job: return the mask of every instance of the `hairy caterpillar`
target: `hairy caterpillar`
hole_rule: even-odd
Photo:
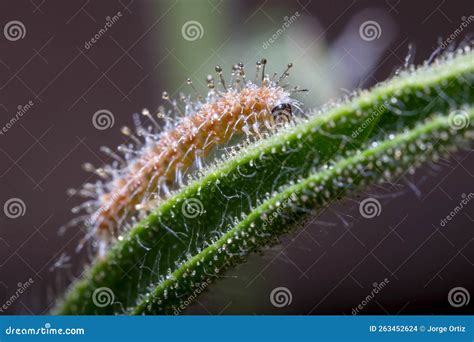
[[[216,89],[214,78],[208,75],[207,82],[209,90],[205,99],[198,94],[193,101],[190,96],[180,95],[179,101],[171,99],[168,93],[164,92],[162,97],[173,107],[167,111],[161,105],[156,116],[165,120],[165,128],[161,127],[158,121],[147,109],[141,113],[147,118],[149,126],[144,127],[140,121],[139,116],[135,115],[136,133],[127,127],[122,127],[122,133],[129,137],[133,144],[118,147],[119,154],[103,146],[103,151],[115,160],[111,165],[95,168],[89,163],[84,163],[84,169],[95,173],[103,179],[95,184],[85,184],[80,190],[70,190],[70,194],[78,194],[92,199],[73,209],[73,213],[84,209],[87,214],[74,220],[73,224],[84,222],[89,229],[88,237],[93,236],[98,237],[99,249],[103,249],[113,238],[119,236],[121,227],[142,216],[151,210],[158,201],[168,197],[172,191],[183,185],[183,175],[193,168],[202,168],[204,160],[216,146],[228,144],[234,136],[251,137],[259,138],[291,122],[294,109],[299,110],[299,103],[291,97],[291,93],[305,90],[298,87],[288,89],[290,85],[280,85],[289,74],[290,62],[281,76],[274,74],[271,78],[265,72],[266,59],[262,59],[256,65],[255,81],[247,80],[242,62],[233,66],[231,79],[227,87],[221,66],[215,67],[222,90]],[[189,78],[186,83],[197,93]]]

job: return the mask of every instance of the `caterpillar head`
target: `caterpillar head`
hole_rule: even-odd
[[[276,126],[283,126],[291,122],[293,115],[293,109],[291,104],[289,103],[281,103],[272,108],[271,112],[273,121],[274,122]]]

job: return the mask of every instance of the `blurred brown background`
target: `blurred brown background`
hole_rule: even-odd
[[[11,198],[21,199],[23,215],[13,219],[0,211],[0,307],[31,277],[35,282],[2,314],[46,314],[56,298],[80,271],[88,251],[74,252],[83,232],[73,227],[60,237],[57,230],[74,217],[70,209],[81,202],[66,195],[66,189],[94,179],[80,168],[87,160],[99,166],[108,159],[98,151],[100,146],[116,147],[123,139],[118,128],[132,124],[131,114],[146,107],[153,111],[160,103],[163,89],[175,95],[184,88],[186,77],[192,77],[199,89],[204,90],[204,78],[219,63],[228,70],[232,64],[242,61],[252,70],[255,61],[265,56],[269,61],[269,70],[281,72],[289,60],[295,64],[290,80],[311,90],[302,99],[308,109],[359,87],[368,87],[390,76],[407,61],[421,63],[473,13],[472,1],[407,1],[403,0],[369,1],[233,1],[213,0],[191,1],[115,1],[4,0],[0,4],[1,28],[13,21],[21,22],[19,40],[4,31],[0,38],[0,127],[5,127],[20,107],[32,101],[33,106],[0,136],[0,210]],[[272,249],[229,272],[227,278],[212,286],[187,312],[203,314],[349,314],[373,290],[373,284],[388,279],[388,285],[361,310],[360,314],[473,314],[472,303],[457,308],[449,304],[448,292],[455,287],[462,287],[472,295],[474,290],[473,264],[474,260],[473,236],[474,204],[470,203],[443,228],[439,222],[462,200],[462,194],[473,193],[474,157],[472,150],[458,153],[455,160],[443,161],[437,170],[427,167],[413,176],[401,179],[398,185],[377,188],[328,211],[317,221],[284,238],[281,246]],[[378,197],[383,207],[378,217],[368,220],[359,215],[358,200],[368,197]],[[92,123],[92,115],[103,108],[114,114],[114,127],[104,130],[97,130]],[[271,290],[285,286],[291,293],[292,303],[282,308],[273,307],[269,299]],[[469,40],[474,28],[471,23],[456,36],[454,47]],[[360,28],[366,22],[375,22],[376,37],[361,37]],[[118,11],[120,16],[95,43],[89,44],[92,39]],[[197,33],[183,29],[192,24]]]

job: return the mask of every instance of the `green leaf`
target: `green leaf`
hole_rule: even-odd
[[[61,314],[164,313],[180,313],[184,304],[191,301],[230,266],[243,260],[251,252],[262,247],[303,217],[307,211],[301,209],[319,208],[357,188],[388,179],[450,147],[454,147],[473,139],[468,123],[472,118],[474,66],[473,53],[450,55],[432,65],[405,72],[368,92],[364,91],[352,99],[310,115],[308,120],[300,119],[298,124],[226,155],[178,194],[165,202],[114,245],[105,257],[98,259],[70,289],[55,311]],[[97,299],[104,287],[113,293],[113,303],[103,306]],[[467,122],[467,126],[454,131],[458,118]],[[271,221],[263,216],[275,213]],[[364,177],[358,177],[359,172],[364,172]]]
[[[342,158],[331,167],[300,180],[294,185],[286,187],[265,201],[214,243],[179,267],[170,278],[160,284],[136,306],[130,309],[132,314],[180,313],[190,301],[206,288],[212,281],[233,265],[242,261],[249,252],[258,249],[272,241],[277,236],[293,228],[312,208],[316,208],[313,214],[317,215],[319,211],[346,194],[373,183],[389,181],[411,169],[418,167],[427,160],[437,160],[440,156],[449,157],[455,147],[462,145],[474,138],[474,128],[458,130],[452,128],[449,117],[438,116],[423,123],[405,133],[397,135],[390,139],[382,141],[349,157]],[[470,108],[463,117],[471,121],[474,117],[474,108]]]

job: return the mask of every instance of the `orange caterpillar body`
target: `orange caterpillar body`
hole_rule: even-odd
[[[207,157],[215,146],[228,143],[234,135],[259,136],[264,132],[270,132],[279,125],[288,121],[292,114],[292,106],[297,102],[290,98],[290,93],[278,83],[287,76],[291,63],[277,82],[265,77],[263,69],[261,86],[245,80],[243,65],[235,65],[233,76],[237,76],[234,80],[231,88],[227,88],[222,77],[222,69],[216,66],[224,91],[215,91],[213,78],[207,78],[210,90],[206,102],[187,109],[188,115],[181,116],[172,127],[161,132],[143,134],[143,128],[137,131],[137,135],[146,135],[145,144],[131,156],[128,154],[125,159],[107,149],[109,154],[116,159],[126,163],[120,168],[106,167],[94,170],[90,164],[85,167],[109,180],[104,183],[99,183],[99,189],[87,185],[79,192],[96,198],[86,206],[89,216],[85,221],[91,228],[91,235],[98,236],[100,241],[108,242],[120,233],[119,227],[129,222],[131,218],[140,218],[153,207],[158,199],[166,198],[172,189],[182,185],[183,174],[193,166],[201,167],[203,158]],[[126,126],[122,131],[138,144],[142,143]],[[171,101],[165,92],[163,98],[171,102],[176,112],[180,112],[176,102]],[[147,110],[143,112],[157,127],[157,123]],[[265,60],[257,64],[257,75],[261,65],[265,66]],[[127,149],[121,148],[127,154]]]

